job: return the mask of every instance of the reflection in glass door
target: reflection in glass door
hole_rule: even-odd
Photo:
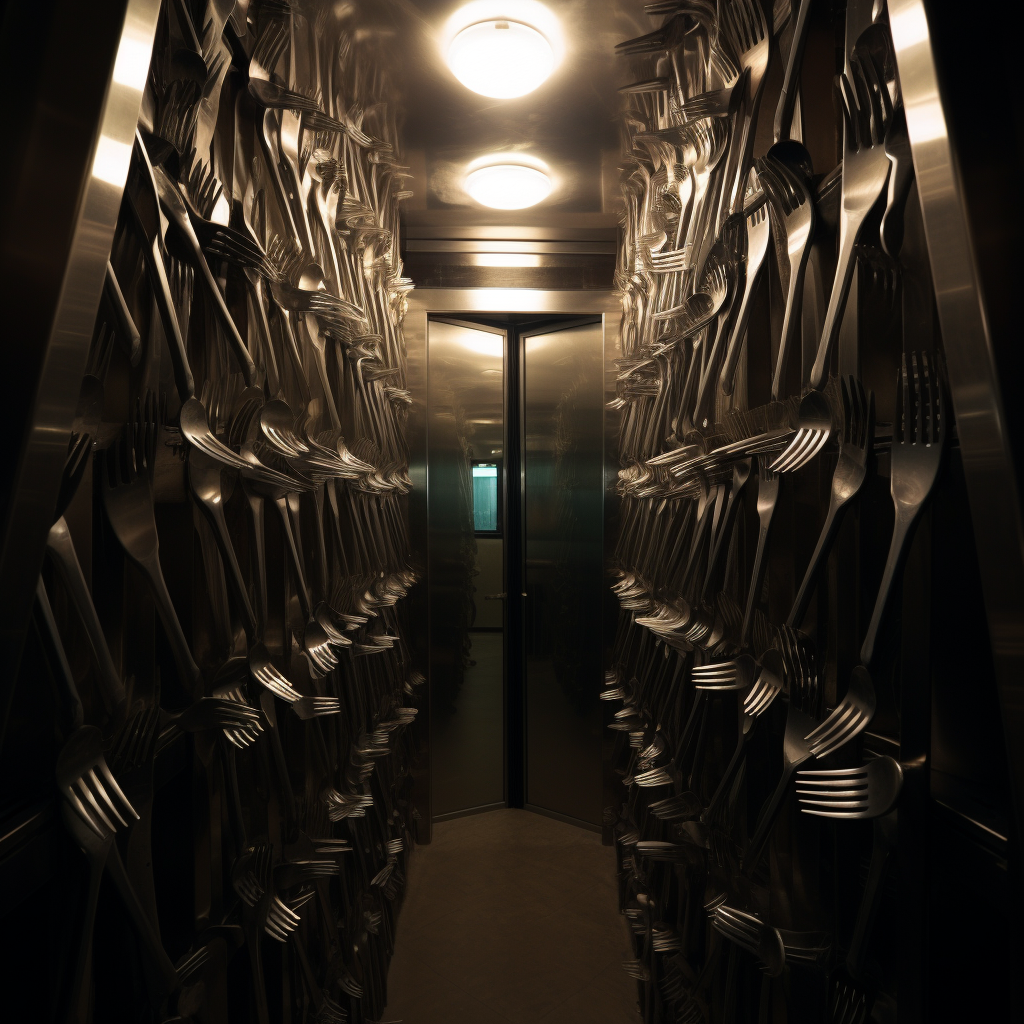
[[[434,820],[505,804],[503,446],[506,331],[450,320],[431,319],[428,326],[428,414],[427,425],[429,606],[430,610],[431,770],[432,814]]]
[[[523,457],[526,805],[597,827],[602,820],[601,717],[599,694],[602,679],[603,531],[603,328],[600,321],[526,331],[521,334],[522,453]]]

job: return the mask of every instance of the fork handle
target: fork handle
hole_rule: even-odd
[[[846,961],[847,970],[855,980],[862,981],[867,940],[877,913],[887,861],[892,848],[889,830],[877,818],[873,823],[873,844],[868,876],[864,892],[861,899]]]
[[[779,401],[784,386],[788,357],[801,322],[803,284],[807,265],[811,251],[811,246],[808,241],[801,250],[796,266],[790,265],[790,276],[771,395],[772,401]],[[812,221],[809,238],[813,236],[814,226],[813,203],[811,203]]]
[[[62,516],[50,530],[47,540],[47,549],[66,587],[85,628],[96,667],[97,686],[107,712],[113,716],[123,705],[126,698],[124,687],[112,659],[98,615],[76,553],[73,541],[65,520]]]
[[[741,764],[746,745],[756,726],[757,719],[755,717],[750,723],[748,728],[744,730],[745,721],[740,723],[739,735],[734,753],[702,817],[703,821],[710,823],[715,810],[731,784]],[[739,701],[743,701],[743,694],[741,693],[736,696]]]
[[[151,285],[170,353],[176,389],[182,403],[193,397],[195,392],[194,380],[170,291],[159,238],[155,238],[146,252],[144,262],[150,278]]]
[[[160,938],[140,902],[137,894],[127,874],[116,843],[112,843],[109,855],[106,859],[106,869],[118,892],[157,976],[149,981],[160,1001],[179,986],[178,975],[163,946]]]
[[[201,672],[193,657],[168,591],[159,560],[158,549],[141,559],[137,559],[129,552],[129,556],[143,571],[150,584],[150,588],[155,600],[158,612],[184,684],[191,689],[192,695],[200,695]]]
[[[764,576],[767,566],[766,558],[767,546],[772,521],[777,503],[777,498],[771,508],[761,519],[754,563],[741,632],[741,645],[746,648],[752,633],[754,614],[758,598],[763,584]]]
[[[760,816],[756,830],[743,861],[741,870],[744,875],[751,875],[759,862],[764,848],[783,804],[792,777],[797,767],[811,755],[808,754],[806,758],[786,763],[782,776],[772,796]]]
[[[765,262],[765,252],[753,267],[748,261],[744,292],[737,317],[733,328],[720,377],[720,383],[723,393],[728,396],[733,394],[736,370],[744,341],[751,311],[752,300],[757,288],[757,284]]]
[[[833,492],[830,502],[826,519],[797,594],[790,614],[786,621],[787,626],[798,627],[805,617],[818,576],[837,534],[847,502],[838,500]]]
[[[840,248],[835,277],[817,354],[811,373],[810,383],[812,388],[819,391],[823,389],[827,380],[831,356],[841,329],[856,262],[854,254],[858,239],[868,211],[850,212],[844,208],[840,215]]]
[[[892,594],[896,580],[902,568],[909,540],[923,504],[919,504],[908,511],[902,511],[906,507],[897,505],[893,533],[885,567],[871,618],[860,652],[861,663],[867,668],[871,669],[878,637]]]
[[[292,561],[298,587],[298,594],[303,614],[307,621],[311,616],[311,601],[302,561],[302,555],[299,544],[292,522],[287,498],[283,497],[274,500],[275,506],[278,510],[289,553]]]
[[[88,854],[89,877],[74,969],[67,1007],[66,1019],[69,1024],[76,1024],[89,1018],[87,1003],[92,962],[92,952],[96,913],[105,860],[110,850],[106,853]]]
[[[774,124],[774,137],[775,143],[791,137],[792,123],[799,86],[804,47],[806,40],[811,0],[800,0],[792,39],[787,59],[782,88],[777,106]]]

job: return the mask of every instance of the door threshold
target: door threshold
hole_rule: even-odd
[[[451,820],[457,818],[499,809],[504,809],[507,805],[504,801],[496,802],[450,812],[438,815],[432,817],[432,822],[436,823]]]

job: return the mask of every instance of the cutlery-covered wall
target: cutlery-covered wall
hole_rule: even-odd
[[[92,172],[116,187],[127,172],[94,329],[46,547],[43,566],[19,673],[4,683],[3,775],[18,780],[0,808],[6,930],[25,936],[6,964],[37,1020],[356,1021],[380,1019],[409,837],[407,786],[418,681],[406,644],[403,599],[411,583],[404,498],[408,491],[403,319],[408,288],[398,254],[398,203],[406,196],[386,50],[370,3],[166,0],[147,38],[130,11],[112,74],[115,83],[140,70],[141,112],[133,142],[99,138]]]
[[[612,565],[621,612],[605,698],[615,703],[623,802],[609,809],[617,841],[621,904],[631,926],[636,957],[623,967],[637,979],[644,1021],[926,1021],[994,1012],[1005,997],[1010,962],[1007,905],[1012,893],[1014,712],[996,625],[1002,607],[995,544],[1015,551],[1014,532],[991,538],[985,460],[1000,463],[1005,501],[1016,502],[1007,439],[982,436],[1000,414],[997,389],[971,386],[990,367],[951,147],[937,85],[926,10],[915,0],[680,2],[647,5],[653,31],[616,47],[631,73],[624,119],[623,226],[617,277],[624,306],[614,406],[620,411],[619,538]]]

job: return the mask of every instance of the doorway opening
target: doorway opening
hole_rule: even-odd
[[[601,715],[604,462],[604,343],[601,317],[489,313],[466,316],[432,314],[428,317],[426,432],[431,804],[434,822],[499,807],[524,807],[599,831],[602,807]]]

